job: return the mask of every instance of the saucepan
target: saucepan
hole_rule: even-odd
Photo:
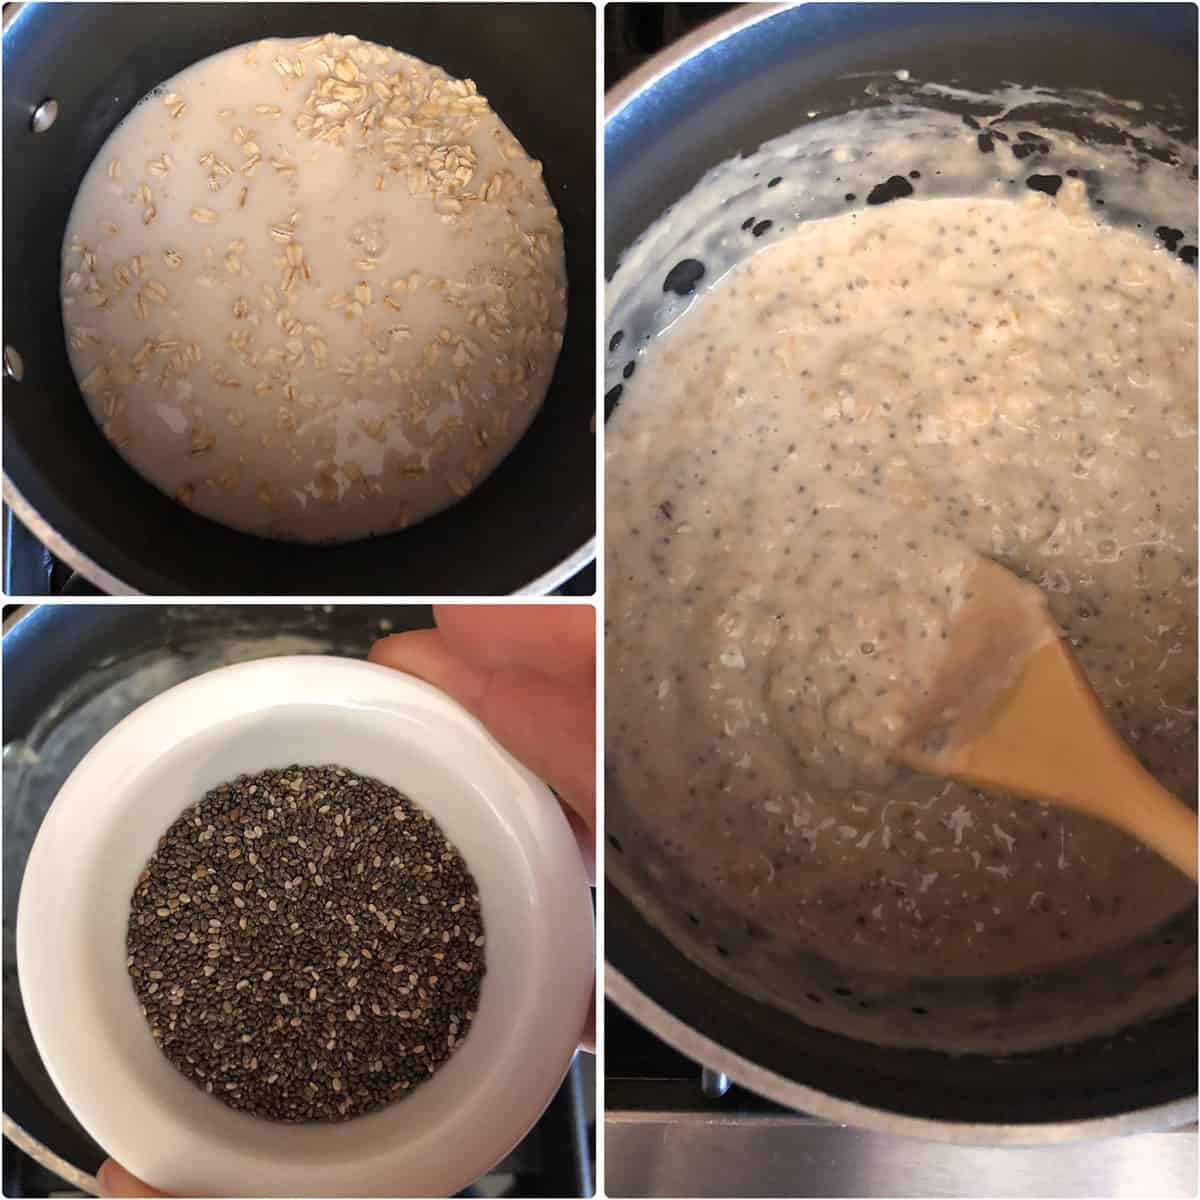
[[[6,5],[4,34],[4,498],[45,545],[102,589],[111,593],[271,595],[438,595],[552,591],[592,559],[595,524],[594,247],[595,208],[594,13],[591,5],[321,4],[294,6],[69,3]],[[333,546],[300,546],[243,535],[184,510],[137,475],[104,440],[85,407],[68,362],[59,299],[61,241],[74,196],[93,157],[115,126],[151,88],[202,57],[260,38],[314,35],[334,31],[389,45],[474,80],[529,152],[544,163],[545,178],[564,229],[569,287],[565,342],[544,406],[518,447],[476,492],[444,512],[401,533]]]
[[[774,954],[798,1000],[792,1011],[753,997],[737,983],[737,947],[711,945],[723,916],[711,891],[683,887],[672,859],[638,817],[661,797],[624,795],[611,777],[606,799],[607,838],[606,944],[608,996],[637,1020],[690,1057],[773,1100],[830,1120],[946,1141],[988,1143],[1051,1142],[1168,1127],[1196,1119],[1196,911],[1190,904],[1136,941],[1095,959],[1032,975],[925,981],[923,987],[860,980],[810,956],[800,965],[769,930],[742,928],[733,935],[756,940],[757,962]],[[1014,83],[1134,101],[1140,119],[1189,144],[1196,134],[1196,11],[1177,5],[806,4],[740,7],[652,59],[609,94],[605,129],[606,269],[610,277],[631,245],[709,170],[805,123],[884,101],[887,89],[915,79],[949,84],[926,101],[972,123],[972,97]],[[610,411],[618,403],[641,333],[611,329],[605,383]],[[1073,105],[1070,131],[1086,139],[1123,136]],[[1113,1015],[1136,992],[1148,1014],[1124,1023]],[[969,1051],[947,1049],[951,1029],[977,1044]],[[1049,107],[1039,117],[1051,130],[1069,118]],[[667,274],[674,263],[643,258],[647,270]]]

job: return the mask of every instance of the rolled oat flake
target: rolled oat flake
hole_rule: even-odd
[[[160,839],[133,892],[127,937],[127,967],[152,1035],[170,1062],[203,1090],[235,1109],[281,1121],[339,1121],[373,1111],[401,1098],[436,1071],[463,1042],[474,1019],[485,969],[484,930],[477,885],[459,852],[427,813],[395,788],[337,765],[288,766],[225,782],[185,810]]]

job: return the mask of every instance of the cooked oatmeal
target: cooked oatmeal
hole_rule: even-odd
[[[507,456],[541,406],[563,340],[565,273],[561,228],[540,171],[474,85],[400,52],[350,37],[328,36],[306,40],[273,39],[231,49],[195,64],[155,89],[109,137],[85,178],[68,223],[63,251],[63,314],[71,362],[91,412],[117,450],[159,489],[206,517],[247,532],[296,541],[342,541],[401,528],[431,515],[471,492]]]
[[[923,777],[888,762],[962,595],[965,567],[978,551],[1039,584],[1118,728],[1161,782],[1190,800],[1196,787],[1196,288],[1194,272],[1138,233],[1099,224],[1078,181],[1067,178],[1056,197],[908,199],[800,225],[727,271],[636,356],[607,429],[607,746],[615,785],[636,809],[643,834],[699,888],[783,942],[816,949],[848,965],[930,975],[1023,972],[1123,942],[1192,902],[1192,885],[1122,834],[1078,815]]]

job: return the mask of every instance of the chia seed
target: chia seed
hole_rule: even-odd
[[[161,838],[133,892],[127,935],[127,967],[152,1035],[169,1061],[192,1082],[230,1107],[269,1119],[293,1122],[346,1120],[390,1105],[433,1074],[465,1040],[475,1015],[485,969],[484,930],[477,885],[462,857],[429,814],[393,787],[340,766],[290,766],[222,783],[182,813]]]

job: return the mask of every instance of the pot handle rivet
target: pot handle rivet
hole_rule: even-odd
[[[30,123],[30,127],[34,133],[43,133],[49,130],[58,118],[59,112],[59,102],[53,98],[47,98],[33,112]]]
[[[3,353],[3,373],[5,380],[22,381],[24,374],[24,366],[22,356],[11,346],[5,345]]]

